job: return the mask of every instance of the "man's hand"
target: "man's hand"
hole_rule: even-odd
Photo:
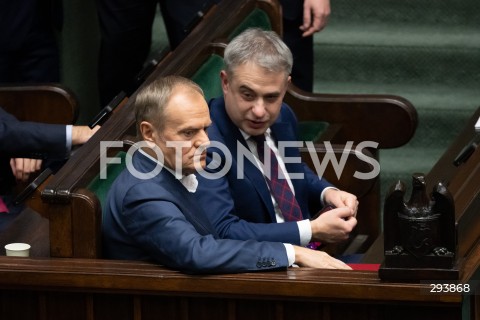
[[[317,32],[321,31],[326,25],[331,12],[330,7],[330,0],[305,0],[304,2],[303,25],[299,27],[302,32],[303,30],[302,36],[305,37],[310,36]]]
[[[348,207],[343,206],[343,207],[333,209],[325,212],[311,222],[312,232],[312,241],[320,241],[326,243],[335,243],[344,241],[348,239],[349,235],[356,225],[357,221],[353,214],[352,210]]]
[[[28,181],[31,174],[41,169],[42,161],[41,159],[14,158],[10,159],[10,166],[12,170],[13,174],[17,180],[24,182]]]
[[[86,143],[95,133],[99,130],[100,126],[96,126],[92,129],[91,129],[87,126],[73,126],[72,129],[72,145],[77,145]]]
[[[294,246],[295,254],[295,264],[296,264],[302,267],[322,268],[327,269],[340,269],[351,270],[351,268],[343,262],[339,260],[332,257],[326,253],[322,251],[313,250],[298,246]]]
[[[333,206],[337,208],[348,207],[352,212],[352,216],[356,218],[358,207],[358,201],[355,195],[351,194],[347,192],[335,189],[327,189],[324,194],[324,202]]]

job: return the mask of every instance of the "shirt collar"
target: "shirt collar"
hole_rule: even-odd
[[[163,169],[165,169],[169,172],[178,180],[179,180],[182,184],[189,192],[194,193],[196,192],[198,185],[198,181],[195,175],[193,174],[185,175],[181,175],[180,177],[176,175],[175,171],[168,167],[163,165],[163,163],[161,163],[156,159],[141,149],[139,149],[139,152],[152,161],[161,165]]]
[[[248,141],[251,136],[251,135],[248,134],[241,129],[239,129],[240,132],[246,141]],[[265,137],[267,138],[267,137],[271,139],[271,130],[272,129],[268,128],[265,133]]]

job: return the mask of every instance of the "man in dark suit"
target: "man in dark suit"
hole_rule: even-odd
[[[25,82],[59,82],[60,76],[60,59],[57,41],[57,34],[60,30],[62,25],[62,2],[58,0],[20,0],[14,1],[0,0],[0,83]]]
[[[187,35],[194,21],[198,18],[197,13],[205,10],[213,3],[220,0],[96,0],[100,25],[101,37],[99,60],[99,89],[101,105],[105,105],[121,91],[128,91],[132,85],[135,77],[140,71],[150,52],[152,33],[152,28],[157,8],[160,6],[171,50],[175,49]]]
[[[300,154],[297,146],[292,147],[291,143],[297,141],[297,121],[291,109],[282,102],[289,83],[292,64],[292,54],[285,44],[275,32],[249,29],[232,40],[225,50],[225,69],[220,73],[224,96],[210,101],[210,114],[213,124],[209,130],[209,137],[213,144],[208,149],[208,165],[206,171],[198,173],[199,189],[195,196],[200,206],[208,207],[209,217],[221,237],[238,239],[279,240],[306,246],[312,242],[337,242],[345,240],[356,224],[357,201],[354,195],[337,189],[311,171],[306,164],[299,161]],[[272,152],[271,158],[278,162],[279,180],[284,180],[288,186],[282,189],[283,194],[292,194],[291,202],[300,213],[293,220],[282,207],[285,201],[276,194],[268,169],[274,168],[258,157],[264,153],[258,151],[259,146],[252,138],[264,139]],[[308,220],[326,205],[330,205],[337,208],[324,213],[312,221]]]
[[[100,127],[97,127],[92,130],[87,126],[78,126],[25,122],[20,121],[0,107],[0,208],[0,212],[11,212],[7,215],[2,213],[0,221],[0,229],[5,228],[8,223],[13,220],[23,207],[13,205],[13,188],[17,181],[27,181],[30,175],[42,168],[42,162],[45,160],[60,162],[68,158],[71,146],[85,143]]]
[[[33,122],[23,122],[18,120],[0,107],[0,145],[1,159],[8,162],[11,158],[20,159],[48,159],[63,160],[68,158],[71,147],[85,143],[100,127],[97,127],[92,130],[87,126],[79,126],[39,123]],[[30,172],[27,167],[25,172],[20,166],[13,166],[12,168],[17,173],[16,178],[22,180],[26,180]],[[2,171],[1,188],[7,185],[3,179],[7,176],[3,174],[7,171]]]
[[[170,76],[153,82],[138,93],[134,104],[138,134],[143,140],[141,149],[133,152],[132,161],[114,182],[108,194],[102,223],[104,254],[107,258],[145,260],[153,261],[185,272],[198,273],[226,273],[271,270],[288,267],[294,263],[301,266],[348,269],[346,265],[322,252],[279,242],[265,242],[219,239],[216,231],[206,217],[205,211],[212,210],[207,206],[200,206],[194,196],[197,186],[197,181],[193,173],[206,165],[206,154],[205,149],[209,142],[206,130],[211,124],[208,107],[201,89],[188,79],[175,76]]]
[[[301,89],[309,92],[313,92],[314,74],[314,46],[313,37],[314,33],[321,31],[327,24],[330,13],[330,0],[306,0],[302,1],[296,0],[279,0],[282,6],[283,39],[292,52],[294,60],[292,71],[292,80],[295,85]]]

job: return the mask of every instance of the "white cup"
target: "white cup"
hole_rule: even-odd
[[[11,256],[28,257],[29,255],[29,249],[32,247],[28,244],[24,243],[13,243],[5,245],[6,254],[7,256]]]

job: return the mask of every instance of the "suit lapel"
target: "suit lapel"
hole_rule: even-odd
[[[178,201],[175,203],[181,210],[186,219],[192,224],[199,233],[203,235],[212,234],[216,238],[218,238],[217,232],[213,227],[208,220],[202,218],[207,216],[202,211],[194,202],[193,196],[173,174],[169,172],[163,167],[161,171],[157,176],[153,177],[157,183],[174,195]],[[135,167],[139,166],[143,172],[152,172],[155,166],[155,163],[139,152],[136,152],[134,156],[134,161]]]
[[[238,156],[237,141],[247,150],[249,150],[248,146],[243,136],[235,124],[231,121],[226,112],[223,98],[219,98],[212,101],[211,106],[212,119],[214,119],[215,123],[224,139],[225,144],[232,154],[233,166],[238,166]],[[271,220],[276,221],[275,213],[272,202],[270,193],[265,180],[261,173],[254,163],[247,159],[243,159],[245,177],[243,178],[249,179],[268,210]]]

